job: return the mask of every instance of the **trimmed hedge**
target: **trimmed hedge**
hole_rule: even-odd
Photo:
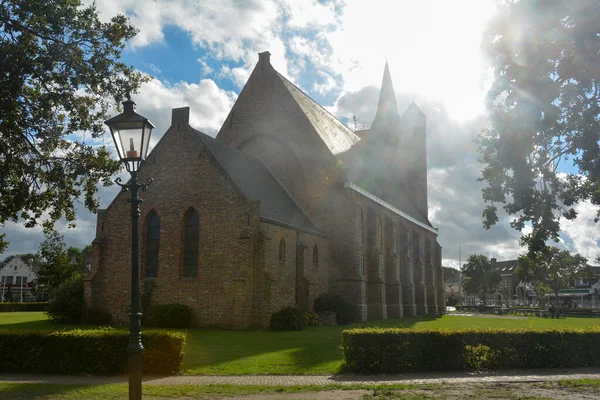
[[[126,372],[128,361],[127,349],[129,331],[112,328],[102,328],[91,330],[78,330],[49,332],[39,331],[16,331],[10,330],[0,331],[0,372],[21,373],[83,374],[117,374]],[[142,342],[145,348],[142,355],[143,373],[153,375],[169,375],[179,373],[183,363],[183,350],[185,342],[185,334],[180,332],[157,330],[147,330],[142,333]]]
[[[142,317],[142,324],[149,327],[160,328],[187,329],[192,327],[193,323],[193,312],[190,306],[173,302],[172,304],[155,304],[148,306],[147,315]]]
[[[289,306],[291,307],[286,307],[272,314],[270,320],[270,330],[275,331],[297,331],[304,330],[306,326],[306,322],[305,317],[303,312],[296,308]]]
[[[35,312],[46,311],[48,303],[46,302],[30,302],[26,303],[6,302],[2,302],[0,305],[0,312]]]
[[[343,332],[342,342],[345,364],[351,371],[367,373],[462,370],[498,369],[507,368],[600,367],[600,347],[598,343],[599,327],[584,330],[565,329],[530,330],[526,329],[492,329],[451,331],[439,330],[414,330],[393,328],[389,329],[371,328],[347,330]]]

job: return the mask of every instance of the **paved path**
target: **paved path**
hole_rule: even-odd
[[[233,376],[180,376],[158,377],[144,377],[144,383],[148,385],[201,385],[216,384],[249,385],[284,386],[299,385],[321,385],[340,384],[344,385],[361,384],[407,384],[474,383],[507,383],[552,381],[568,379],[600,379],[600,368],[575,368],[565,370],[561,369],[513,370],[490,373],[472,373],[460,372],[363,375],[344,374],[334,375],[255,375]],[[123,383],[127,382],[127,377],[72,376],[50,375],[0,374],[0,382],[6,382],[64,384],[86,384]]]

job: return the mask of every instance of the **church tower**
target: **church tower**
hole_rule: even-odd
[[[395,93],[387,61],[386,61],[377,110],[376,115],[371,127],[371,131],[375,134],[382,136],[389,136],[392,141],[398,140],[401,138],[400,131],[400,116],[399,116]]]
[[[426,127],[426,118],[424,114],[413,100],[402,117],[403,149],[405,164],[405,173],[406,187],[414,203],[423,216],[428,219],[427,173]]]

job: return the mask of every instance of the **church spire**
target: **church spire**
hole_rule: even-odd
[[[386,125],[399,117],[395,94],[387,60],[386,60],[378,106],[375,119],[372,124],[377,125],[381,124]]]

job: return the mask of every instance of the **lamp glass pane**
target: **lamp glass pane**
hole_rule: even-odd
[[[138,122],[133,123],[121,123],[115,124],[113,130],[118,151],[120,152],[119,156],[123,159],[130,159],[141,158],[143,125]]]
[[[145,160],[148,152],[151,135],[152,131],[152,127],[149,123],[145,123],[145,126],[143,134],[142,153],[142,160]]]

